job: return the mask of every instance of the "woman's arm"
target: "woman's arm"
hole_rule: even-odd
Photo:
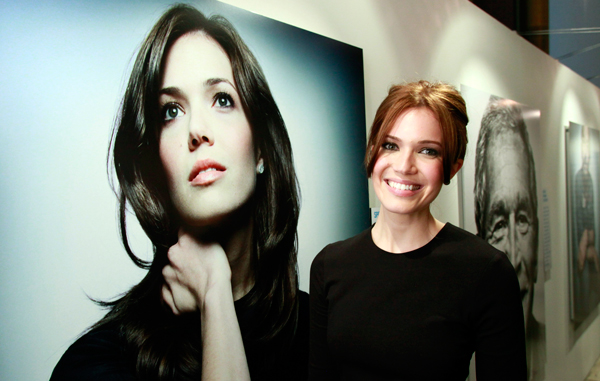
[[[525,381],[527,377],[527,365],[526,360],[524,318],[518,280],[512,265],[504,254],[499,253],[491,262],[476,288],[474,316],[476,373],[478,381],[503,380]]]
[[[164,300],[176,315],[199,310],[201,314],[202,350],[202,380],[246,380],[250,379],[243,343],[234,305],[231,281],[231,270],[224,249],[217,243],[205,243],[197,241],[193,236],[181,230],[178,242],[169,249],[168,257],[170,263],[162,270],[165,281],[162,292]]]
[[[310,336],[309,371],[309,380],[331,380],[336,378],[332,369],[327,343],[328,309],[327,296],[325,292],[323,256],[321,252],[314,260],[311,266],[310,285]]]

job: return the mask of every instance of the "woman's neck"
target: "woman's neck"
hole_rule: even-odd
[[[247,294],[251,290],[254,285],[254,275],[252,269],[252,251],[254,250],[253,239],[253,227],[251,223],[247,223],[243,228],[234,229],[225,241],[221,243],[227,255],[232,274],[232,288],[234,300],[238,300]]]
[[[443,227],[443,223],[435,219],[428,209],[420,213],[412,214],[408,215],[392,213],[382,208],[377,221],[371,232],[374,243],[381,249],[393,253],[404,253],[412,251],[424,246],[434,238]]]

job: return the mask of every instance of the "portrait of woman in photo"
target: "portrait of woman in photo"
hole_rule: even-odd
[[[149,270],[141,282],[114,301],[100,303],[110,311],[66,351],[54,370],[51,380],[287,380],[306,379],[308,358],[308,295],[298,289],[296,232],[299,214],[299,194],[288,133],[260,66],[254,56],[228,21],[218,15],[207,18],[195,8],[177,4],[166,11],[152,29],[141,46],[133,67],[113,132],[109,157],[118,181],[116,192],[119,198],[121,236],[127,253],[138,266]],[[152,261],[143,261],[132,251],[128,241],[126,217],[129,211],[134,214],[152,243],[154,254]]]
[[[448,185],[462,166],[467,143],[466,127],[468,120],[464,99],[455,88],[446,84],[421,81],[392,87],[377,111],[368,139],[365,165],[381,207],[376,224],[355,237],[328,245],[316,256],[311,268],[310,295],[310,347],[309,380],[465,380],[468,376],[471,357],[475,354],[477,380],[527,380],[523,313],[518,281],[513,267],[505,254],[489,245],[482,239],[451,224],[438,221],[429,210],[444,184]]]

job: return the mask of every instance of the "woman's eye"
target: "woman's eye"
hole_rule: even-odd
[[[173,104],[168,104],[163,107],[163,120],[166,122],[176,118],[180,116],[184,112],[177,105]]]
[[[389,142],[385,142],[384,144],[383,142],[382,148],[385,150],[395,150],[397,149],[397,145],[393,143]]]
[[[231,96],[228,94],[224,92],[219,92],[221,93],[217,93],[214,97],[214,101],[213,106],[216,106],[220,108],[231,108],[234,106],[234,102]]]
[[[420,152],[428,156],[435,157],[439,156],[439,152],[437,150],[430,148],[425,148],[420,151]]]

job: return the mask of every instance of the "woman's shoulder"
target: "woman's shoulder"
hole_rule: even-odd
[[[472,233],[448,223],[444,227],[440,232],[437,237],[439,239],[451,248],[455,249],[464,255],[471,256],[475,258],[491,260],[491,259],[499,257],[505,257],[504,253],[492,246],[480,237]]]
[[[371,235],[371,226],[369,228],[354,236],[346,239],[331,243],[324,247],[315,258],[315,261],[332,260],[345,257],[346,255],[351,253],[362,252],[368,249],[373,245]]]
[[[514,276],[514,269],[507,256],[501,251],[495,248],[481,238],[467,231],[453,225],[447,223],[437,237],[439,241],[437,244],[436,252],[440,255],[451,259],[454,264],[464,270],[474,274],[487,274],[488,278],[490,272],[495,274],[502,273],[510,277]]]
[[[136,379],[133,369],[127,363],[119,335],[118,329],[114,326],[104,325],[93,329],[83,335],[70,346],[59,361],[52,374],[51,381],[79,380],[102,380],[127,381]]]
[[[482,262],[486,263],[488,271],[506,273],[511,276],[515,275],[514,267],[505,253],[494,247],[482,238],[460,228],[450,225],[451,231],[456,232],[456,240],[465,250],[470,255],[481,259]]]

